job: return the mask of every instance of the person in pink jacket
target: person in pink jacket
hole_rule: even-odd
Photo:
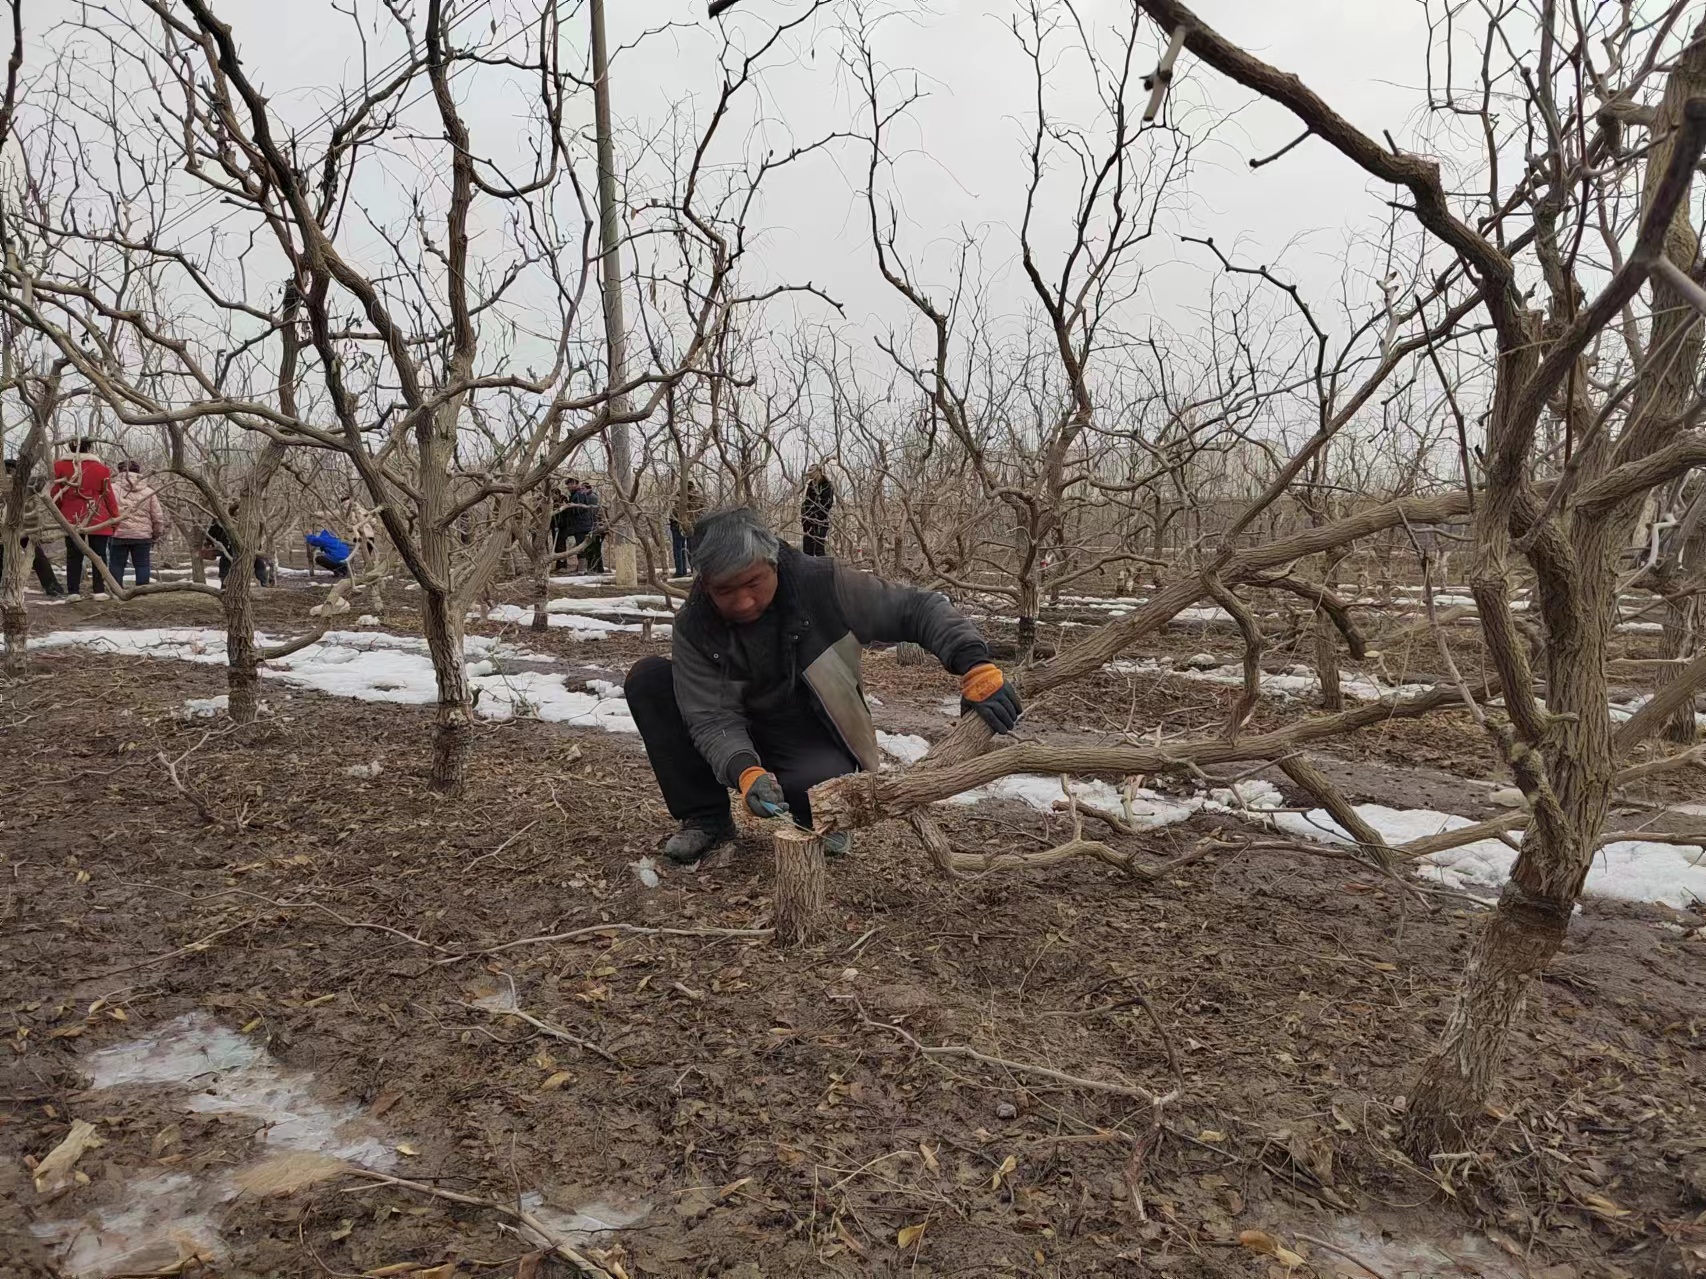
[[[140,463],[125,460],[112,480],[112,492],[118,504],[119,516],[109,546],[109,568],[118,585],[123,586],[127,561],[134,565],[136,586],[146,586],[151,582],[151,556],[153,543],[165,535],[167,525],[163,509],[152,483],[142,475]]]

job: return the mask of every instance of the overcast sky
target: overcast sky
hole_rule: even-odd
[[[981,241],[985,268],[1016,304],[1022,291],[1011,270],[1026,177],[1025,152],[1033,109],[1030,70],[1009,27],[1021,0],[931,0],[891,6],[907,12],[880,25],[876,54],[891,72],[914,72],[922,99],[896,127],[892,145],[903,154],[883,185],[900,207],[906,253],[941,278],[947,249],[965,229]],[[1281,260],[1321,299],[1337,291],[1348,237],[1378,229],[1381,192],[1325,145],[1309,141],[1278,163],[1252,173],[1246,160],[1284,146],[1297,132],[1289,116],[1206,70],[1192,68],[1188,54],[1174,112],[1200,146],[1172,230],[1209,234],[1261,261]],[[1420,117],[1425,39],[1422,5],[1402,0],[1197,0],[1201,16],[1244,46],[1299,75],[1360,127],[1407,138]],[[843,301],[854,326],[884,325],[897,312],[874,268],[863,205],[864,152],[856,142],[835,146],[774,180],[761,210],[764,233],[754,266],[778,281],[811,279]],[[612,77],[617,119],[632,136],[653,135],[682,103],[706,104],[715,83],[720,36],[700,0],[609,0],[612,41],[622,47]],[[309,119],[325,105],[329,86],[362,82],[364,63],[350,23],[323,0],[221,0],[216,11],[231,25],[245,60],[285,118]],[[849,0],[801,32],[761,82],[763,127],[755,134],[744,117],[724,138],[724,157],[739,147],[784,146],[860,122],[839,57],[843,44],[837,28],[854,10]],[[1205,282],[1202,251],[1180,246],[1170,233],[1144,247],[1141,259],[1153,270],[1147,295],[1157,314],[1200,303]],[[478,147],[499,151],[522,103],[489,79],[464,102]],[[798,0],[744,0],[723,23],[737,44],[750,41],[805,5]],[[1089,116],[1082,62],[1064,60],[1050,83],[1050,104],[1068,118]],[[65,39],[50,23],[76,11],[74,0],[53,0],[32,10],[38,51]],[[1130,11],[1124,0],[1080,0],[1079,10],[1105,40]],[[506,30],[535,0],[496,0]],[[369,67],[381,64],[399,47],[383,32],[371,47]],[[470,30],[486,26],[487,11],[463,4]],[[585,8],[571,18],[577,42],[584,38]],[[1160,32],[1145,31],[1146,44],[1160,45]]]

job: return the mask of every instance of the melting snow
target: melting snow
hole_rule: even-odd
[[[611,634],[642,634],[643,624],[614,622],[569,611],[560,611],[548,606],[547,625],[555,629],[568,629],[574,633],[574,638],[596,640]],[[486,620],[508,625],[531,624],[534,614],[533,605],[497,605],[485,614]],[[654,638],[668,638],[673,627],[667,623],[653,625],[651,633]],[[655,616],[668,617],[668,613],[657,613]],[[653,615],[650,610],[641,610],[649,616]],[[571,601],[575,603],[584,603],[589,601]]]
[[[370,701],[429,706],[437,699],[436,683],[424,638],[365,632],[328,632],[320,641],[284,659],[263,665],[261,675],[335,695]],[[619,732],[637,731],[619,690],[607,685],[616,695],[569,691],[564,676],[537,671],[502,671],[502,661],[533,659],[535,655],[490,637],[470,636],[465,641],[470,683],[477,695],[477,713],[495,721],[528,714],[543,720]],[[142,630],[85,630],[54,632],[40,640],[41,647],[81,645],[108,652],[169,658],[205,664],[225,663],[225,637],[222,631],[167,628]]]
[[[1645,841],[1625,841],[1608,845],[1596,853],[1583,890],[1590,895],[1662,904],[1685,909],[1706,900],[1706,857],[1700,847]],[[1497,839],[1483,839],[1424,858],[1418,864],[1418,875],[1453,888],[1500,889],[1507,880],[1517,853]],[[1355,805],[1357,813],[1393,845],[1473,825],[1468,818],[1430,810],[1399,810],[1376,804]],[[1343,829],[1322,809],[1305,813],[1277,813],[1266,819],[1292,834],[1344,843],[1350,841]]]
[[[174,1089],[184,1111],[236,1116],[255,1121],[261,1142],[278,1150],[321,1155],[382,1171],[395,1165],[395,1153],[382,1138],[383,1127],[349,1103],[318,1098],[313,1073],[281,1066],[262,1046],[203,1015],[194,1012],[164,1024],[136,1040],[92,1053],[83,1061],[94,1091],[142,1087]],[[172,1273],[195,1256],[215,1262],[226,1254],[219,1228],[230,1204],[238,1197],[243,1169],[227,1170],[215,1165],[206,1172],[143,1170],[127,1177],[118,1168],[120,1201],[69,1217],[32,1223],[30,1233],[54,1249],[67,1279],[95,1279],[126,1274]],[[578,1241],[635,1224],[650,1212],[646,1205],[619,1206],[603,1200],[586,1203],[573,1212],[545,1206],[544,1196],[529,1190],[520,1200],[546,1231]]]

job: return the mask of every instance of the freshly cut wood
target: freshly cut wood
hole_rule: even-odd
[[[775,902],[777,935],[790,944],[803,944],[814,935],[825,907],[827,874],[822,838],[814,832],[796,828],[781,828],[772,835],[776,864]]]

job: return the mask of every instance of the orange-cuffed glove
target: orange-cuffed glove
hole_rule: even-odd
[[[789,813],[787,801],[779,781],[774,774],[757,765],[747,769],[741,774],[739,787],[740,793],[748,808],[755,815],[768,818],[783,817]]]
[[[1017,692],[998,667],[986,662],[973,667],[960,678],[962,697],[962,714],[968,708],[978,713],[997,734],[1009,734],[1013,729],[1023,712]]]

